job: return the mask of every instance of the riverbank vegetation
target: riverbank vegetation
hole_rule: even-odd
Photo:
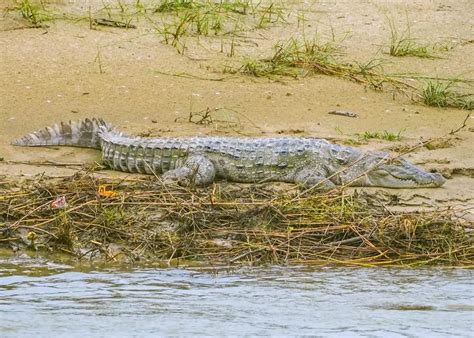
[[[435,75],[409,74],[396,74],[386,71],[384,67],[400,57],[409,57],[430,59],[443,58],[445,53],[465,44],[472,44],[472,40],[454,39],[425,43],[414,37],[408,17],[405,24],[396,24],[394,18],[387,18],[385,23],[388,34],[386,44],[372,57],[365,60],[353,60],[344,51],[344,40],[350,39],[351,32],[339,32],[331,26],[329,38],[323,34],[307,32],[308,16],[314,8],[293,5],[280,1],[225,0],[219,1],[202,0],[112,1],[103,1],[87,8],[83,6],[66,10],[43,1],[22,0],[16,2],[16,6],[9,6],[5,13],[19,16],[28,22],[27,28],[47,28],[46,23],[63,20],[79,24],[88,22],[90,29],[138,28],[141,35],[153,35],[162,43],[173,46],[179,54],[188,55],[204,50],[216,54],[223,62],[220,72],[274,80],[279,77],[302,77],[320,75],[333,76],[356,82],[374,90],[398,93],[415,102],[437,107],[450,107],[470,110],[474,109],[472,86],[474,80],[460,76],[456,76],[445,79]],[[276,40],[266,37],[271,29],[285,26],[294,34],[290,37],[274,41],[273,50],[262,50],[259,40]],[[459,88],[458,84],[463,84],[463,88]],[[215,72],[215,67],[208,67]],[[385,49],[387,53],[379,53]]]
[[[186,188],[178,186],[161,185],[156,178],[131,177],[121,180],[97,177],[90,173],[81,172],[71,177],[59,179],[40,177],[20,183],[4,180],[0,184],[0,245],[13,250],[64,253],[80,260],[91,260],[136,262],[158,261],[173,265],[186,264],[190,262],[208,265],[310,264],[342,264],[366,266],[407,266],[440,265],[471,266],[474,259],[474,237],[472,224],[460,217],[463,211],[435,210],[423,212],[395,212],[368,193],[350,193],[340,190],[322,194],[309,191],[300,191],[289,185],[271,184],[242,185],[221,183],[205,188]]]

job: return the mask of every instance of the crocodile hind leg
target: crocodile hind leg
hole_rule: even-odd
[[[305,188],[313,188],[317,190],[322,190],[322,191],[334,189],[337,186],[324,175],[317,170],[313,169],[302,169],[295,175],[294,182],[299,185]]]
[[[179,184],[184,185],[207,185],[213,182],[216,175],[216,170],[213,163],[206,157],[202,155],[196,155],[188,158],[185,162],[183,166],[168,171],[163,174],[162,177],[165,182],[174,181],[178,181]]]

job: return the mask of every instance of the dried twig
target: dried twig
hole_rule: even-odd
[[[117,28],[130,28],[134,29],[138,28],[134,25],[127,22],[123,22],[115,20],[102,18],[97,18],[99,19],[93,19],[92,22],[93,24],[98,25],[107,26]]]
[[[443,264],[458,265],[470,265],[474,257],[473,233],[466,223],[459,220],[453,210],[431,213],[397,213],[389,211],[379,204],[375,205],[361,196],[355,197],[337,192],[299,195],[287,187],[285,195],[271,184],[245,185],[225,184],[193,189],[177,186],[164,185],[152,178],[135,177],[119,180],[99,178],[87,173],[79,173],[71,177],[56,180],[43,178],[18,184],[9,182],[0,188],[0,222],[6,225],[0,228],[0,245],[18,248],[28,246],[67,253],[81,259],[103,259],[110,261],[145,259],[160,260],[170,265],[189,260],[200,261],[207,264],[256,264],[273,263],[348,264],[368,266],[379,265]],[[64,197],[68,204],[62,209],[52,208],[59,195]],[[108,194],[104,194],[103,186],[108,186]]]

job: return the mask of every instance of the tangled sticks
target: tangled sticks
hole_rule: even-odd
[[[457,218],[450,210],[421,213],[393,213],[379,205],[375,205],[362,196],[354,197],[338,192],[300,195],[287,184],[252,184],[238,185],[225,183],[193,190],[177,185],[157,185],[156,181],[142,176],[130,176],[125,180],[100,179],[91,174],[81,172],[71,177],[55,180],[41,178],[20,184],[11,182],[0,185],[0,245],[19,250],[27,248],[66,253],[80,259],[99,259],[109,261],[162,261],[169,264],[187,264],[191,262],[203,264],[247,264],[284,263],[374,265],[420,265],[429,264],[470,265],[474,258],[473,236],[469,223]]]

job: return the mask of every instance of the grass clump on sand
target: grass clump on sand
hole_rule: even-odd
[[[262,59],[253,59],[247,58],[243,63],[239,70],[242,73],[258,77],[266,77],[274,75],[293,76],[304,75],[308,73],[319,73],[329,75],[344,75],[347,71],[346,67],[337,60],[339,45],[333,42],[320,43],[317,39],[307,40],[309,39],[301,39],[291,38],[287,40],[278,42],[274,48],[274,53],[270,58]]]
[[[381,91],[387,87],[397,90],[406,94],[412,93],[416,88],[394,77],[389,76],[384,73],[381,60],[375,58],[363,63],[349,62],[341,58],[340,45],[334,38],[324,43],[317,38],[309,39],[305,38],[301,39],[296,38],[292,38],[278,42],[274,47],[274,52],[271,57],[259,59],[246,58],[238,69],[226,69],[225,72],[236,73],[240,73],[257,77],[290,76],[294,77],[320,74],[339,77],[363,84],[375,90]]]
[[[190,0],[163,0],[154,8],[154,12],[161,12],[159,13],[168,12],[172,12],[181,10],[185,10],[202,6],[202,2],[198,1]]]
[[[192,261],[204,264],[311,264],[346,264],[368,266],[444,264],[451,265],[472,265],[474,250],[472,231],[468,224],[449,211],[440,211],[428,213],[400,213],[389,211],[368,195],[346,195],[342,191],[322,194],[297,193],[290,185],[274,184],[239,185],[235,184],[217,184],[206,188],[192,189],[175,186],[163,186],[154,179],[140,177],[123,180],[99,179],[91,175],[79,173],[72,177],[56,180],[39,179],[18,185],[4,180],[0,186],[0,245],[19,250],[26,248],[68,253],[79,259],[102,259],[108,261],[125,261],[150,260],[181,264]]]
[[[421,89],[403,80],[405,78],[420,80],[427,77],[412,75],[388,74],[383,71],[383,60],[375,58],[371,59],[366,62],[349,62],[342,59],[341,46],[333,39],[323,43],[318,38],[310,39],[291,38],[279,42],[275,45],[273,54],[266,58],[245,58],[238,68],[227,68],[223,71],[230,73],[240,73],[250,76],[271,78],[277,76],[286,76],[295,77],[319,74],[339,77],[362,84],[374,90],[381,91],[391,89],[404,94],[414,101],[420,101],[430,106],[449,107],[472,110],[474,106],[473,94],[462,94],[453,90],[453,82],[464,82],[470,83],[470,80],[460,79],[455,79],[451,82],[441,81],[428,81],[425,87]],[[388,140],[399,140],[386,134]],[[376,137],[384,139],[383,134]]]
[[[381,132],[375,131],[377,132],[366,131],[362,133],[357,134],[358,138],[363,140],[378,139],[392,142],[395,141],[399,141],[403,138],[400,131],[397,133],[387,132],[389,131],[383,130],[385,131]]]
[[[453,83],[449,82],[432,81],[428,81],[422,91],[422,97],[424,103],[430,106],[445,107],[452,107],[470,110],[474,109],[474,99],[473,94],[461,94],[457,92],[453,89]]]
[[[410,27],[408,24],[407,27],[401,34],[392,20],[389,20],[390,33],[389,46],[389,55],[397,57],[407,57],[409,56],[423,58],[435,58],[435,46],[427,44],[420,44],[416,39],[412,37]]]
[[[43,27],[44,22],[49,21],[53,19],[52,15],[47,11],[43,2],[39,4],[34,3],[29,0],[22,0],[16,5],[15,9],[19,11],[23,19],[27,20],[32,27]]]
[[[235,13],[244,15],[261,5],[261,3],[255,4],[250,0],[234,0],[236,1],[228,0],[215,1],[203,0],[162,0],[155,6],[153,11],[156,13],[165,13],[185,11],[193,9],[204,9],[210,12]]]
[[[161,23],[157,23],[148,15],[148,19],[152,24],[157,32],[163,37],[166,44],[170,44],[176,48],[179,53],[183,54],[186,48],[186,44],[185,37],[214,36],[219,35],[221,39],[227,38],[233,41],[238,34],[254,29],[259,29],[278,22],[285,22],[283,5],[277,4],[272,1],[262,1],[255,3],[250,0],[226,1],[211,1],[174,0],[176,1],[165,0],[156,5],[152,12],[161,14]]]

